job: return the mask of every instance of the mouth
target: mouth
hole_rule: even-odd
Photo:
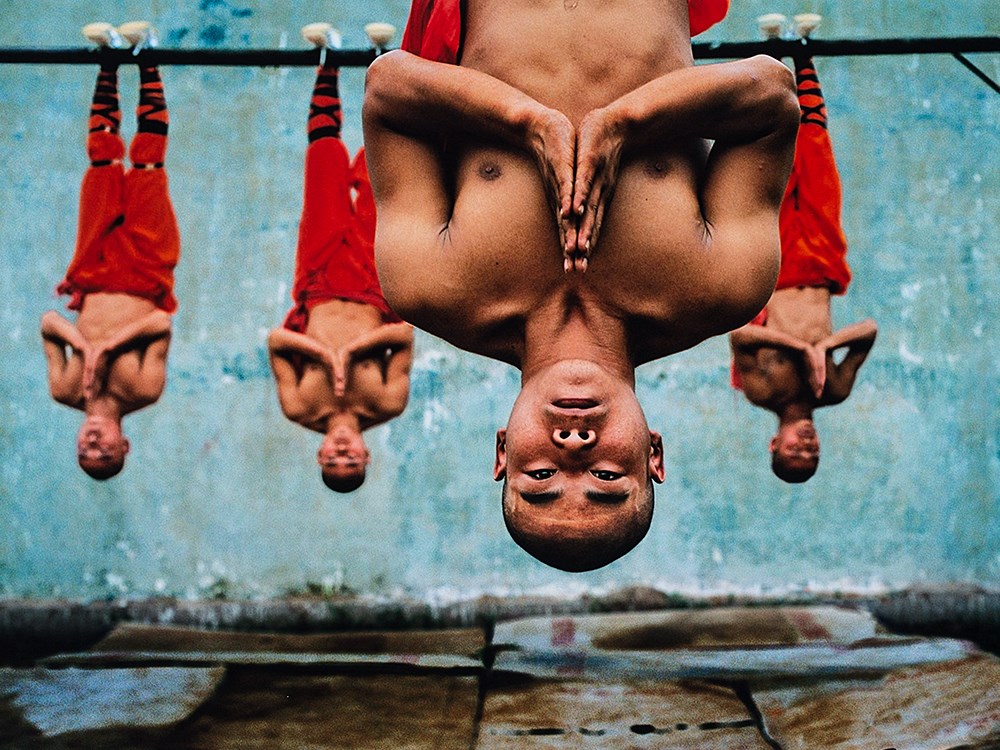
[[[597,401],[593,399],[581,398],[562,398],[551,402],[556,408],[568,410],[587,410],[595,408],[599,405]]]

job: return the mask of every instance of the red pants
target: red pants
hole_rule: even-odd
[[[781,289],[800,286],[828,287],[832,294],[844,294],[852,276],[846,260],[847,244],[841,224],[841,186],[828,131],[825,127],[807,122],[800,125],[792,170],[779,215],[781,266],[776,288]]]
[[[91,162],[112,162],[101,166],[90,166],[82,181],[76,249],[63,281],[57,286],[57,294],[70,294],[69,309],[80,310],[86,294],[97,292],[125,293],[150,300],[159,308],[172,314],[178,307],[173,293],[173,270],[179,259],[180,241],[176,219],[169,199],[167,177],[162,167],[167,143],[166,137],[155,133],[137,133],[133,138],[129,155],[133,165],[160,165],[154,168],[131,168],[126,172],[121,163],[126,146],[118,134],[103,132],[89,133],[87,147]]]
[[[380,310],[386,322],[400,322],[400,318],[392,312],[382,293],[374,263],[375,206],[362,148],[351,164],[344,144],[338,137],[323,137],[309,144],[306,154],[304,202],[298,237],[295,278],[292,296],[296,305],[286,316],[284,327],[301,332],[305,330],[310,308],[334,298],[368,304]]]
[[[460,0],[413,0],[401,44],[402,49],[430,60],[454,64],[458,62],[463,33]],[[729,8],[729,0],[688,0],[691,37],[701,33],[725,18]]]

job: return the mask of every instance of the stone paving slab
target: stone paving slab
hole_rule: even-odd
[[[32,669],[0,669],[0,714],[6,727],[19,726],[21,735],[52,736],[113,728],[143,728],[164,727],[181,721],[212,695],[223,678],[224,669],[186,669],[182,668],[83,670],[74,669],[54,670],[36,668]]]
[[[781,608],[727,607],[696,610],[669,610],[652,612],[528,618],[498,624],[493,635],[493,645],[509,645],[524,648],[551,647],[570,647],[614,651],[654,650],[727,646],[765,646],[792,645],[816,641],[850,643],[878,636],[883,632],[874,618],[867,612],[841,607],[785,607]]]
[[[226,651],[304,653],[428,654],[447,654],[473,656],[483,649],[484,633],[478,628],[413,631],[357,631],[297,634],[225,631],[158,625],[124,624],[117,627],[93,647],[91,651]]]
[[[192,721],[185,724],[158,747],[181,750],[390,750],[468,750],[473,743],[478,690],[477,678],[445,675],[423,676],[378,675],[322,676],[283,672],[274,668],[231,668],[223,685]]]
[[[893,671],[880,678],[864,681],[813,683],[753,689],[753,697],[762,713],[767,731],[786,750],[871,750],[875,748],[903,748],[907,750],[994,749],[1000,747],[1000,660],[981,653],[961,661]]]
[[[869,614],[838,608],[782,608],[778,609],[730,608],[713,610],[527,619],[498,625],[493,639],[499,650],[493,668],[544,677],[570,677],[580,679],[613,679],[624,674],[634,678],[744,680],[777,677],[839,676],[883,673],[900,667],[957,660],[967,657],[970,647],[963,642],[947,639],[906,638],[883,634]]]
[[[489,687],[487,691],[476,750],[556,750],[586,748],[617,750],[666,747],[689,750],[769,750],[748,710],[731,689],[698,682],[614,681],[599,684],[573,681],[530,681],[525,684]]]
[[[462,629],[431,631],[350,632],[311,634],[246,633],[227,631],[212,631],[181,627],[127,624],[118,627],[87,652],[61,654],[42,660],[48,666],[71,665],[97,667],[118,665],[163,664],[255,664],[333,666],[340,664],[399,664],[424,668],[452,668],[479,669],[482,664],[480,655],[484,646],[484,635],[481,629]]]

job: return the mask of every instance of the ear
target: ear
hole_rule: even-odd
[[[778,444],[778,435],[776,434],[769,440],[769,451],[772,455],[776,451]]]
[[[130,450],[130,441],[123,434],[122,439],[124,454],[127,455]]]
[[[648,466],[648,470],[651,477],[655,482],[660,483],[664,482],[665,474],[663,460],[663,450],[662,437],[658,432],[650,431],[650,452]]]
[[[506,467],[507,463],[506,448],[506,429],[500,428],[496,434],[496,451],[493,477],[495,481],[500,481],[506,477]]]

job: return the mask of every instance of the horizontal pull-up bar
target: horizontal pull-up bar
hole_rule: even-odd
[[[0,63],[43,64],[84,64],[97,65],[103,63],[166,65],[283,67],[309,67],[318,65],[321,50],[247,49],[179,49],[147,48],[135,54],[127,49],[54,48],[48,49],[0,48]],[[923,54],[953,54],[1000,51],[1000,36],[956,37],[857,40],[773,39],[751,42],[694,42],[692,46],[695,59],[734,59],[766,53],[780,58],[807,55],[815,57]],[[363,67],[369,65],[381,51],[370,49],[326,50],[326,61],[342,67]]]

